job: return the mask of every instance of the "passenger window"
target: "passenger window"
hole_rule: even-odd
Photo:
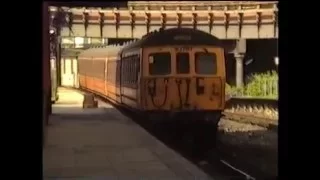
[[[177,73],[180,74],[185,74],[189,73],[190,66],[189,61],[189,53],[179,53],[176,55],[177,65]]]
[[[202,53],[196,53],[195,56],[195,61],[196,59],[195,66],[195,70],[197,74],[200,74],[213,75],[217,73],[217,61],[216,54],[212,53],[204,53],[200,52]]]
[[[149,62],[149,74],[152,75],[167,75],[171,73],[171,55],[168,51],[167,53],[154,53],[149,55],[148,64]]]
[[[135,77],[135,82],[139,81],[138,80],[138,78],[140,71],[140,62],[139,57],[136,57],[135,62],[135,70],[136,68]]]

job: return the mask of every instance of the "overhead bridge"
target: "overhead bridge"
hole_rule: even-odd
[[[129,1],[126,8],[95,8],[83,7],[79,8],[73,7],[50,7],[49,9],[51,16],[51,24],[58,19],[63,26],[55,27],[58,35],[59,43],[62,45],[60,50],[61,58],[58,65],[58,74],[61,74],[62,80],[61,84],[73,86],[77,86],[78,82],[75,80],[77,76],[77,62],[76,57],[78,53],[88,46],[95,45],[112,44],[112,39],[120,39],[125,40],[140,39],[142,36],[155,30],[180,27],[197,29],[211,34],[223,40],[227,52],[234,54],[234,58],[236,62],[236,68],[237,86],[242,86],[243,82],[243,62],[246,52],[248,40],[270,39],[278,39],[278,1],[265,1],[261,2],[255,1]]]
[[[255,39],[278,38],[278,13],[277,2],[260,2],[240,1],[236,2],[230,1],[200,1],[196,2],[188,1],[172,1],[138,1],[134,2],[128,2],[128,7],[124,8],[72,8],[64,7],[60,9],[57,7],[50,7],[51,18],[55,17],[63,11],[68,25],[60,29],[62,37],[70,37],[111,38],[140,38],[147,33],[162,28],[186,27],[198,29],[209,33],[221,39]]]

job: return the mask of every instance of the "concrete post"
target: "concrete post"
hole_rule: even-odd
[[[236,86],[238,87],[242,87],[243,85],[243,64],[244,54],[235,53],[234,55],[236,62]]]

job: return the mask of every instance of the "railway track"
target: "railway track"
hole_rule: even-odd
[[[267,128],[268,130],[277,131],[278,129],[278,120],[267,118],[250,114],[243,113],[225,112],[223,113],[226,119],[227,119],[241,123],[243,123],[255,125]]]
[[[155,137],[164,143],[169,147],[186,158],[187,159],[195,164],[201,169],[214,178],[221,177],[217,179],[226,180],[238,179],[253,180],[259,180],[248,173],[247,173],[239,168],[232,165],[228,160],[224,159],[220,156],[219,148],[211,151],[205,156],[197,154],[194,154],[192,146],[192,140],[185,138],[181,142],[181,139],[173,138],[170,133],[162,133],[158,131],[153,131],[150,125],[145,121],[141,119],[141,117],[112,103],[103,97],[98,95],[94,95],[98,101],[107,102],[113,104],[113,106],[119,110],[125,115],[133,120],[142,127]],[[76,89],[77,90],[83,92],[87,92],[89,91]]]

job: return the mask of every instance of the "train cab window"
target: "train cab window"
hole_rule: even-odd
[[[202,52],[200,53],[196,53],[195,56],[195,70],[197,74],[213,75],[217,73],[217,61],[216,54],[212,53],[206,53]]]
[[[176,57],[177,65],[176,64],[177,68],[177,73],[180,74],[185,74],[189,73],[190,66],[189,61],[189,53],[177,53]]]
[[[149,74],[152,75],[167,75],[171,73],[171,55],[168,51],[167,53],[153,53],[149,55],[148,64],[149,62]]]

